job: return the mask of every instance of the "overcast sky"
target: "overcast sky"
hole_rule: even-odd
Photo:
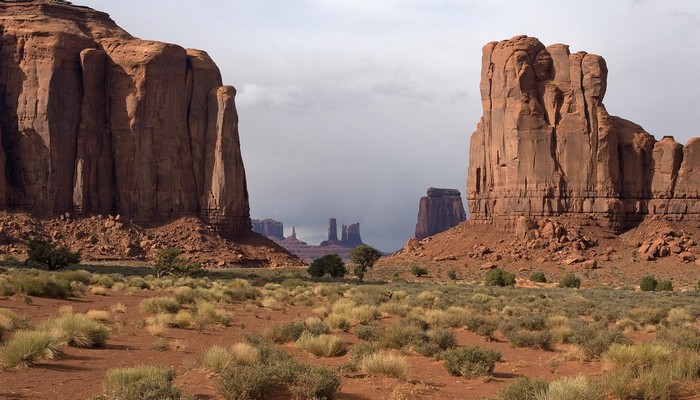
[[[522,34],[538,37],[544,44],[567,43],[573,53],[582,50],[604,56],[609,68],[608,90],[604,101],[609,112],[638,123],[655,136],[672,135],[681,143],[699,134],[700,0],[591,0],[585,1],[421,0],[73,0],[106,12],[133,36],[206,50],[220,67],[225,84],[236,86],[242,148],[248,180],[252,218],[282,220],[287,236],[295,225],[300,239],[316,244],[325,238],[327,219],[336,216],[339,225],[360,222],[363,241],[388,252],[400,248],[414,233],[419,199],[429,186],[458,188],[464,196],[469,139],[481,115],[479,91],[481,48],[486,43]]]

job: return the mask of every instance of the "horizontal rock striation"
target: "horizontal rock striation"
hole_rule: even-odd
[[[61,1],[0,1],[0,126],[2,138],[0,152],[0,207],[53,215],[68,212],[83,214],[117,214],[141,222],[167,221],[185,215],[197,215],[223,233],[236,235],[251,229],[245,174],[240,149],[234,87],[223,86],[219,69],[205,52],[183,48],[176,45],[138,39],[118,27],[107,14]]]
[[[607,67],[603,57],[583,52],[571,54],[567,45],[557,44],[546,47],[534,37],[518,36],[508,40],[487,44],[483,49],[481,92],[483,116],[471,138],[470,158],[468,174],[468,206],[471,219],[511,223],[519,216],[544,216],[557,215],[596,219],[616,230],[624,229],[651,215],[657,215],[674,220],[700,220],[700,139],[692,139],[684,147],[669,136],[658,141],[637,124],[608,114],[603,103],[607,82]]]
[[[421,198],[419,204],[419,209],[415,233],[415,238],[420,240],[444,231],[457,225],[466,220],[466,216],[460,192],[455,189],[447,189],[429,188],[427,192],[427,196]]]

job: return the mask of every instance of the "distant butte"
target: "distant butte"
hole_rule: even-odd
[[[419,204],[419,209],[415,234],[415,238],[420,240],[444,231],[457,225],[466,220],[466,215],[459,190],[453,189],[440,189],[432,187],[428,189],[426,196],[421,198]]]
[[[545,47],[536,37],[517,36],[511,39],[487,44],[483,49],[481,88],[483,115],[471,139],[468,175],[468,206],[471,220],[489,221],[512,226],[518,217],[537,217],[556,216],[593,220],[618,232],[632,227],[649,216],[658,216],[671,221],[700,221],[700,139],[694,137],[684,147],[668,135],[658,141],[637,124],[608,114],[603,102],[607,86],[607,65],[602,57],[584,52],[571,54],[567,45],[556,44]]]

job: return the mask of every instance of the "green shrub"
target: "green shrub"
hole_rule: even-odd
[[[215,345],[208,349],[205,353],[203,357],[203,366],[210,371],[218,374],[225,370],[232,362],[234,357],[232,351],[220,346]]]
[[[412,274],[417,277],[421,277],[426,275],[428,274],[428,270],[424,267],[418,264],[412,264],[410,268]]]
[[[513,346],[518,347],[523,347],[547,350],[552,350],[553,346],[554,338],[551,332],[547,331],[539,331],[524,329],[515,329],[504,332],[504,335]]]
[[[449,270],[448,269],[447,274],[448,278],[452,280],[458,280],[458,276],[456,271],[453,269]]]
[[[40,331],[20,331],[15,333],[13,337],[0,348],[0,356],[5,367],[10,368],[21,366],[27,367],[33,365],[43,359],[52,359],[61,354],[58,337],[48,332]]]
[[[380,346],[384,348],[397,349],[401,349],[414,341],[416,336],[420,336],[424,335],[423,330],[418,327],[405,324],[395,324],[397,325],[392,325],[386,328],[379,339]]]
[[[175,298],[169,297],[154,297],[143,300],[140,304],[140,308],[143,312],[158,313],[176,313],[180,310],[181,306]]]
[[[100,286],[107,288],[111,288],[114,286],[115,282],[110,276],[104,275],[96,275],[91,281],[92,284]]]
[[[187,260],[180,258],[181,253],[181,249],[173,247],[166,247],[161,249],[154,255],[152,268],[156,274],[157,279],[163,276],[174,276],[179,277],[188,276],[192,277],[201,276],[203,272],[201,264],[197,262]]]
[[[562,378],[550,383],[546,395],[537,396],[537,400],[598,400],[606,398],[600,388],[590,380],[584,376],[579,376],[575,378],[569,377]]]
[[[579,288],[581,283],[581,280],[575,274],[571,273],[567,273],[559,282],[559,286],[563,288]]]
[[[335,278],[342,278],[347,272],[345,265],[340,256],[336,254],[330,254],[313,260],[307,271],[312,277],[323,277],[325,274]]]
[[[502,287],[509,286],[513,286],[515,283],[515,274],[507,271],[501,268],[496,268],[486,272],[484,282],[485,286],[498,286]]]
[[[290,383],[289,390],[293,399],[332,399],[340,387],[341,382],[340,377],[337,372],[321,366],[301,365],[295,375],[294,380]]]
[[[368,341],[378,341],[382,336],[384,332],[385,328],[381,324],[377,323],[372,323],[374,324],[359,325],[354,328],[354,332],[357,338],[361,340]]]
[[[445,351],[442,355],[445,368],[451,375],[471,378],[490,375],[494,370],[496,362],[501,361],[501,353],[490,349],[468,346],[465,347],[455,348]]]
[[[265,334],[266,338],[276,343],[285,343],[294,342],[298,340],[306,329],[306,324],[299,322],[290,322],[292,323],[280,324],[273,324]]]
[[[109,334],[107,327],[100,323],[84,315],[78,314],[66,313],[57,318],[46,322],[42,325],[41,329],[52,333],[70,346],[82,348],[91,348],[104,346]]]
[[[160,366],[140,366],[131,368],[118,368],[107,371],[107,375],[104,393],[97,399],[108,400],[122,400],[129,399],[152,400],[178,400],[184,397],[179,388],[173,386],[173,382],[175,375],[174,371],[168,367]]]
[[[671,281],[669,280],[663,280],[658,282],[655,288],[656,293],[657,292],[668,292],[673,291],[673,285]]]
[[[534,272],[529,278],[530,281],[534,282],[545,283],[547,282],[547,278],[545,276],[543,272]]]
[[[74,289],[68,281],[62,279],[58,279],[54,276],[49,274],[32,275],[26,274],[20,274],[10,277],[10,283],[13,293],[20,293],[28,296],[32,296],[64,299],[74,296]]]
[[[654,276],[648,275],[650,276],[647,276],[643,277],[640,283],[640,290],[643,291],[655,291],[656,287],[658,283]]]
[[[499,392],[497,399],[500,400],[535,400],[546,394],[549,384],[546,380],[534,379],[527,377],[522,377],[516,381],[502,388]]]
[[[446,350],[452,348],[456,346],[456,338],[454,332],[450,329],[436,329],[427,332],[427,335],[430,342],[436,344],[440,350]]]
[[[35,239],[29,241],[28,257],[28,261],[30,261],[46,265],[50,271],[55,271],[65,267],[71,264],[76,264],[80,262],[80,252],[71,252],[65,245],[58,248],[53,244],[43,240]]]

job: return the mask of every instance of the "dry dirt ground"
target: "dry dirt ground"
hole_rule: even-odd
[[[164,338],[183,349],[162,351],[152,349],[160,338],[149,334],[139,323],[149,315],[138,310],[141,300],[160,294],[152,291],[143,291],[130,294],[109,290],[107,297],[88,294],[83,297],[65,300],[33,298],[31,305],[25,304],[21,296],[0,300],[0,307],[10,309],[21,315],[29,315],[33,324],[57,315],[59,308],[68,305],[77,313],[95,309],[108,311],[115,303],[122,303],[128,308],[125,314],[113,314],[113,319],[109,324],[113,330],[104,349],[66,348],[66,356],[56,361],[45,361],[31,368],[0,371],[0,399],[45,399],[60,400],[87,399],[101,392],[106,371],[111,368],[144,365],[164,365],[173,367],[177,374],[176,384],[199,399],[224,399],[217,392],[215,378],[200,366],[204,352],[215,344],[226,346],[239,342],[246,332],[262,332],[273,322],[302,321],[312,314],[312,307],[294,306],[282,311],[261,308],[250,312],[244,310],[242,304],[232,305],[229,310],[232,317],[231,327],[208,328],[202,332],[191,329],[168,329]],[[336,398],[349,400],[372,399],[474,399],[478,397],[495,395],[499,388],[523,375],[551,380],[563,376],[589,375],[599,373],[603,365],[599,362],[566,361],[566,355],[573,349],[564,346],[552,352],[512,348],[505,339],[489,342],[465,330],[455,330],[459,345],[471,344],[501,350],[505,361],[497,364],[493,377],[487,380],[483,378],[471,380],[450,376],[439,361],[415,355],[409,356],[413,374],[407,383],[392,378],[359,376],[352,378],[343,377],[341,389]],[[289,345],[283,346],[302,362],[335,366],[346,360],[348,356],[333,358],[315,358]],[[352,333],[338,333],[350,345],[360,342]],[[553,371],[553,360],[559,360],[558,367]]]

